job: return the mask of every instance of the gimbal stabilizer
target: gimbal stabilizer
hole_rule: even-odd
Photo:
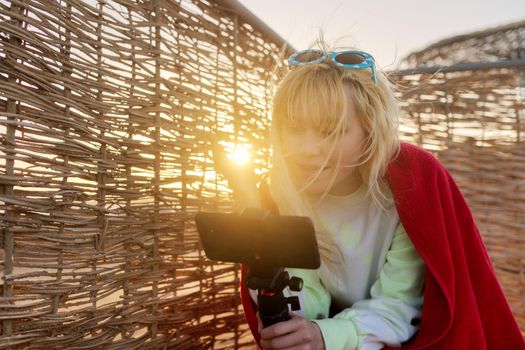
[[[267,210],[255,208],[247,208],[240,214],[207,213],[201,212],[196,215],[195,219],[203,247],[208,258],[215,260],[243,263],[248,266],[248,274],[246,280],[246,286],[251,289],[258,289],[258,298],[259,314],[265,327],[290,318],[288,314],[288,303],[294,311],[300,308],[298,297],[284,297],[283,291],[287,286],[293,291],[301,291],[303,280],[296,277],[290,277],[283,267],[315,269],[320,266],[320,258],[313,225],[310,219],[306,217],[273,215]]]
[[[292,310],[300,310],[300,305],[299,298],[295,296],[289,297],[284,297],[283,291],[287,286],[293,291],[301,291],[303,284],[303,279],[296,277],[290,277],[288,273],[282,268],[269,268],[249,266],[248,274],[246,280],[246,286],[251,289],[258,289],[257,303],[259,310],[259,315],[264,327],[267,327],[278,322],[290,319],[288,312],[288,308],[287,304],[291,305]]]

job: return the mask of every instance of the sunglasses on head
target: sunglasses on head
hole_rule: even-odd
[[[289,67],[292,67],[302,65],[320,63],[329,60],[336,66],[346,69],[365,69],[370,68],[372,72],[372,79],[375,85],[377,82],[377,78],[376,74],[375,61],[371,54],[361,51],[354,50],[338,51],[340,52],[333,51],[327,52],[316,49],[308,49],[306,50],[302,50],[295,53],[289,58],[288,63]]]

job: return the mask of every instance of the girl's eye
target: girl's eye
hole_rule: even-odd
[[[334,132],[334,130],[328,129],[324,129],[326,130],[322,130],[321,133],[324,136],[331,136]]]
[[[287,124],[283,127],[285,128],[287,132],[298,133],[300,133],[304,128],[297,124]]]
[[[335,135],[335,130],[333,129],[324,129],[326,130],[322,130],[321,134],[324,136],[331,136]],[[345,134],[349,132],[349,130],[350,129],[346,128],[343,130],[343,134]]]
[[[326,128],[328,129],[324,129],[319,133],[321,134],[325,137],[331,137],[336,135],[337,131],[336,129],[330,128]]]

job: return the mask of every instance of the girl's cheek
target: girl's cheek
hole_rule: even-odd
[[[301,138],[295,135],[287,134],[289,135],[284,135],[283,139],[282,144],[286,151],[298,151],[301,144]]]

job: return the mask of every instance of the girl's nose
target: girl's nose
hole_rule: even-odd
[[[316,130],[312,129],[306,129],[303,134],[301,140],[298,145],[302,154],[309,155],[316,155],[321,153],[322,147],[322,143],[323,139]]]

